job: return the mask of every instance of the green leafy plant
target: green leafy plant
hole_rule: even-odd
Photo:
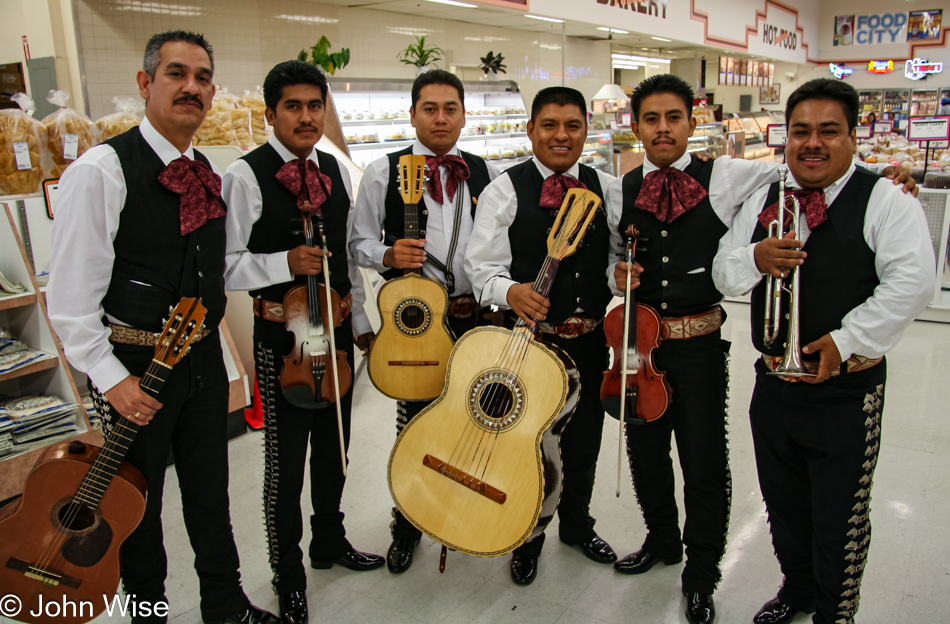
[[[402,63],[419,67],[424,67],[439,61],[444,60],[444,52],[440,47],[432,45],[427,47],[426,42],[426,36],[416,36],[416,44],[411,44],[405,49],[400,52],[397,57]]]
[[[315,66],[321,67],[329,74],[334,75],[336,70],[341,69],[349,63],[350,57],[350,50],[347,48],[343,48],[338,52],[332,53],[329,51],[331,44],[326,36],[322,36],[318,42],[309,48],[302,49],[298,55],[298,60],[307,62]]]
[[[490,50],[486,57],[480,57],[481,62],[480,67],[487,76],[490,72],[501,73],[506,73],[506,65],[503,64],[504,58],[502,54],[494,55]]]

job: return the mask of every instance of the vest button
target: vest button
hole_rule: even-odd
[[[428,213],[427,209],[423,209],[422,212],[423,215],[428,215]]]
[[[580,304],[582,300],[581,296],[576,298],[576,303]]]
[[[662,230],[661,232],[661,236],[663,237],[667,237],[668,235],[668,231],[666,230]]]
[[[575,278],[580,278],[580,273],[578,272],[575,273]]]
[[[420,236],[423,237],[425,236],[425,230],[420,230],[419,233]]]
[[[668,308],[668,304],[664,302],[665,303],[661,303],[661,309],[665,309],[664,310]]]
[[[199,252],[201,251],[201,249],[200,245],[196,245],[196,251]]]
[[[664,263],[668,263],[669,259],[667,256],[665,256],[662,258],[662,262]]]
[[[668,280],[662,280],[661,285],[661,286],[665,287],[668,286]]]
[[[198,277],[201,278],[203,278],[203,272],[201,271],[198,272]]]

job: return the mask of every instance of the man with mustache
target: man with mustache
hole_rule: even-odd
[[[251,605],[240,584],[239,561],[229,516],[227,422],[229,387],[217,325],[224,314],[225,206],[220,197],[220,178],[208,160],[191,146],[192,137],[204,119],[214,93],[212,48],[202,35],[180,30],[153,35],[146,45],[143,70],[135,77],[147,111],[141,125],[86,152],[62,176],[54,232],[48,300],[50,317],[72,365],[87,374],[109,437],[117,419],[127,418],[140,427],[124,458],[144,474],[149,489],[143,519],[121,548],[121,573],[124,589],[135,603],[154,607],[147,618],[138,609],[132,623],[166,622],[168,613],[165,585],[167,558],[163,543],[161,512],[167,459],[173,451],[182,501],[182,513],[195,556],[194,563],[199,583],[201,619],[205,622],[276,624],[276,617]],[[198,297],[207,309],[204,326],[190,350],[169,374],[158,400],[138,386],[154,355],[155,337],[170,309],[183,297]]]
[[[349,245],[350,251],[360,266],[378,271],[387,279],[399,278],[407,268],[421,269],[422,274],[446,284],[450,299],[449,324],[457,337],[476,325],[476,304],[469,279],[461,269],[480,193],[497,174],[482,158],[460,150],[456,143],[465,124],[464,87],[456,76],[444,70],[430,70],[417,77],[411,89],[411,120],[418,137],[411,147],[390,154],[371,163],[362,176]],[[426,155],[427,185],[418,217],[419,239],[403,238],[405,208],[399,192],[396,166],[400,157],[407,154]],[[387,554],[387,566],[391,573],[402,573],[411,566],[414,550],[421,538],[421,532],[393,507],[392,542]],[[425,401],[397,401],[397,433],[431,402]]]
[[[598,391],[607,362],[606,340],[601,322],[612,295],[604,281],[613,252],[621,237],[607,226],[619,219],[620,191],[617,178],[578,163],[587,137],[587,111],[584,96],[573,88],[553,87],[540,90],[533,102],[527,129],[535,157],[509,169],[485,189],[464,264],[481,305],[494,305],[509,309],[530,326],[538,325],[538,336],[565,349],[578,366],[582,389],[576,409],[560,436],[564,483],[558,509],[560,541],[578,546],[589,559],[602,564],[616,561],[616,553],[596,532],[589,510],[604,419]],[[545,257],[547,236],[568,188],[586,188],[604,200],[575,253],[562,262],[548,299],[532,289]],[[525,586],[535,581],[544,533],[514,550],[510,570],[514,583]]]
[[[852,623],[859,604],[859,592],[870,539],[870,489],[880,449],[886,369],[884,357],[933,296],[935,261],[926,220],[918,202],[852,162],[859,111],[859,96],[850,85],[832,79],[815,79],[793,91],[786,104],[788,181],[786,200],[795,197],[801,204],[800,225],[782,240],[768,236],[768,223],[778,215],[778,184],[763,187],[745,202],[730,231],[722,240],[713,265],[713,276],[719,291],[733,296],[752,290],[752,341],[763,356],[755,362],[756,380],[749,411],[760,487],[767,507],[774,548],[785,579],[778,593],[752,619],[757,624],[778,624],[790,621],[798,611],[814,612],[815,624]],[[778,339],[768,346],[764,339],[765,276],[787,277],[792,269],[799,272],[799,321],[804,367],[809,375],[800,378],[770,375],[783,360],[789,320],[780,312]],[[789,308],[787,292],[781,309]]]
[[[331,286],[342,299],[342,325],[335,330],[336,348],[345,352],[352,371],[354,336],[363,349],[374,337],[363,307],[364,298],[361,275],[346,251],[347,225],[353,201],[349,172],[331,155],[314,149],[324,132],[327,80],[319,69],[302,61],[292,60],[276,65],[264,79],[265,116],[275,132],[268,142],[231,164],[225,175],[223,188],[228,207],[227,290],[248,290],[253,299],[256,373],[265,411],[265,452],[264,509],[273,587],[279,598],[281,621],[287,624],[305,624],[309,620],[306,593],[307,577],[299,544],[303,533],[300,502],[309,441],[310,451],[311,541],[308,554],[312,568],[327,569],[335,563],[359,572],[383,566],[383,557],[356,551],[346,538],[340,506],[344,482],[334,395],[320,407],[299,407],[288,401],[277,382],[281,358],[294,350],[294,334],[287,331],[282,304],[288,290],[323,272],[325,259],[329,265]],[[315,234],[315,247],[306,246],[302,232],[301,210],[309,202],[314,228],[322,220],[326,240]],[[341,397],[344,438],[349,439],[353,385]]]

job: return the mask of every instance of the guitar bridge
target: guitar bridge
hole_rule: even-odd
[[[48,586],[57,586],[61,585],[75,589],[79,588],[82,581],[78,578],[49,571],[13,557],[10,557],[6,563],[5,567],[12,570],[23,573],[26,578],[38,581]]]
[[[458,483],[499,504],[504,504],[507,496],[504,492],[454,467],[439,459],[427,454],[423,459],[423,464],[446,477],[455,481]]]

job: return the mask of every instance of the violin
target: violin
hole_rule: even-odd
[[[604,373],[600,396],[603,407],[608,414],[620,421],[620,440],[619,463],[623,464],[624,424],[641,425],[660,418],[669,406],[672,392],[664,373],[655,369],[652,353],[662,340],[662,321],[656,310],[648,305],[636,302],[634,292],[631,287],[631,275],[639,232],[632,224],[625,233],[627,240],[625,254],[627,273],[624,305],[615,307],[606,315],[604,323],[607,345],[614,353],[612,367]],[[618,478],[617,497],[620,491],[620,469],[618,464]]]

